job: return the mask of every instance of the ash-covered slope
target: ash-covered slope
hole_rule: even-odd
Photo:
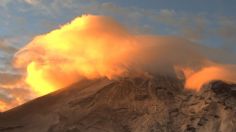
[[[135,77],[123,78],[113,81],[105,79],[90,81],[83,81],[70,87],[39,98],[21,106],[1,114],[0,117],[0,132],[196,132],[236,132],[236,100],[235,85],[230,85],[220,81],[214,82],[206,86],[199,92],[188,91],[183,88],[183,82],[172,77],[158,76],[153,77]]]

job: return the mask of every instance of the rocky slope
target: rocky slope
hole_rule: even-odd
[[[197,92],[185,90],[183,87],[183,81],[170,77],[163,76],[147,77],[136,77],[122,78],[115,80],[100,79],[91,81],[85,80],[66,88],[34,100],[4,113],[0,114],[0,132],[236,132],[236,85],[223,83],[225,82],[216,81],[204,86],[201,91]]]

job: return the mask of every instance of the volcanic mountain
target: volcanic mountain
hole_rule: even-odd
[[[197,92],[184,89],[184,81],[174,77],[157,75],[153,76],[142,76],[124,77],[114,80],[105,79],[89,80],[83,80],[68,87],[41,97],[15,108],[0,114],[0,132],[236,132],[236,85],[226,83],[222,81],[215,81],[205,85],[201,90]]]

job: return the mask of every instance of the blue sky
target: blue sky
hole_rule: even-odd
[[[236,51],[236,16],[235,14],[236,0],[145,0],[67,0],[0,0],[0,98],[6,98],[8,94],[2,94],[10,91],[5,89],[4,90],[1,80],[2,77],[6,77],[6,73],[8,74],[7,78],[15,80],[17,71],[12,68],[12,58],[17,50],[25,45],[36,35],[43,34],[55,29],[77,17],[83,14],[88,14],[103,15],[112,17],[128,28],[132,32],[136,34],[146,34],[169,35],[184,38],[199,44],[205,45],[234,54]]]
[[[95,0],[22,0],[1,0],[0,5],[0,38],[7,39],[17,39],[17,44],[13,46],[21,47],[35,35],[47,32],[69,21],[75,17],[84,14],[93,14],[104,15],[113,17],[137,33],[152,33],[166,35],[174,35],[183,37],[195,41],[215,47],[222,47],[230,49],[235,48],[232,43],[234,43],[235,27],[235,9],[236,1],[230,0],[180,0],[176,1],[156,0],[144,1],[140,0]]]

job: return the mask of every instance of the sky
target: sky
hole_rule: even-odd
[[[236,53],[236,17],[235,12],[236,0],[177,0],[173,1],[169,0],[150,0],[146,1],[142,0],[0,0],[0,82],[0,100],[12,101],[19,92],[12,92],[15,91],[21,91],[20,96],[22,92],[28,93],[26,92],[28,91],[18,87],[21,86],[9,88],[13,82],[17,82],[23,73],[17,70],[12,67],[12,60],[17,50],[24,46],[37,35],[46,33],[61,26],[76,17],[86,14],[90,14],[108,16],[113,18],[120,22],[134,34],[153,34],[175,36],[186,39],[198,44],[208,46],[213,48],[220,49],[232,54]],[[23,100],[26,100],[32,97],[24,97]],[[231,63],[236,63],[236,61],[231,61]]]

